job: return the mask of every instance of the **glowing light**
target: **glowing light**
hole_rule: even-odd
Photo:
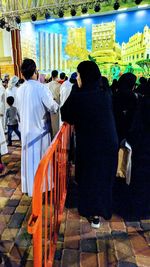
[[[127,8],[121,8],[117,10],[118,12],[127,10]]]
[[[68,17],[63,18],[66,20],[72,19],[72,17],[70,16]]]
[[[137,11],[135,14],[135,16],[140,17],[145,16],[145,12],[147,11],[143,10],[139,10],[141,11]]]
[[[80,16],[85,17],[89,16],[90,15],[86,13],[87,14],[83,14]]]
[[[65,24],[69,26],[73,26],[72,27],[76,26],[76,22],[71,20],[72,21],[67,21]]]
[[[88,19],[84,19],[83,22],[83,23],[88,24],[92,23],[92,21],[89,17]]]
[[[126,18],[127,14],[128,13],[121,13],[123,14],[118,14],[117,17],[117,19],[122,20]]]
[[[46,21],[50,22],[55,21],[55,19],[49,19]]]
[[[142,5],[138,5],[138,8],[144,8],[148,6],[148,4],[144,4]]]

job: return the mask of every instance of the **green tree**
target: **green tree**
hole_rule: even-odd
[[[96,64],[96,58],[93,57],[89,54],[88,56],[89,60],[95,62]]]
[[[150,59],[144,59],[146,60],[141,60],[135,63],[137,64],[137,65],[141,67],[144,71],[144,72],[146,75],[150,75]]]

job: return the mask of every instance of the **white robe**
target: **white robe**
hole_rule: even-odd
[[[68,80],[66,81],[61,85],[60,90],[60,107],[63,106],[63,105],[69,96],[71,92],[73,84]],[[61,120],[61,115],[59,115],[59,126],[60,128],[63,122]]]
[[[60,87],[62,85],[55,80],[53,81],[52,81],[49,83],[47,85],[53,96],[53,100],[54,98],[59,105],[60,102]],[[59,130],[59,113],[55,114],[52,114],[51,116],[52,128],[53,134],[53,138],[56,135]]]
[[[0,83],[0,119],[4,130],[5,126],[5,123],[4,125],[5,121],[4,117],[5,113],[5,89]]]
[[[73,85],[68,79],[67,81],[66,81],[61,85],[60,90],[60,107],[64,104],[66,100],[69,96]]]
[[[23,83],[17,90],[17,103],[18,109],[20,116],[20,121],[21,137],[22,147],[21,170],[21,174],[22,192],[26,193],[30,196],[32,196],[34,178],[37,168],[42,157],[50,145],[51,139],[50,133],[48,127],[48,121],[46,115],[47,111],[57,112],[58,108],[58,104],[54,101],[52,95],[46,86],[37,81],[33,80],[28,80]]]
[[[6,90],[6,99],[7,101],[7,97],[11,96],[15,99],[14,100],[13,106],[17,108],[16,99],[16,97],[18,89],[16,86],[12,86],[14,87],[8,88]],[[7,103],[6,102],[7,109],[9,107]]]
[[[52,94],[54,99],[55,99],[58,104],[59,104],[60,100],[60,87],[62,85],[55,80],[50,82],[47,84],[47,85]]]
[[[4,133],[4,129],[3,129],[1,121],[0,122],[0,154],[3,155],[9,152],[8,151],[8,150],[5,137]]]

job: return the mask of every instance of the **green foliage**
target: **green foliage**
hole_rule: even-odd
[[[90,55],[89,53],[88,57],[90,61],[96,62],[96,58],[95,58],[91,56]]]
[[[145,75],[150,75],[150,59],[143,59],[145,60],[141,60],[137,62],[135,63],[142,68],[144,72]]]

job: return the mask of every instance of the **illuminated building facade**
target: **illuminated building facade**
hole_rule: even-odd
[[[39,32],[38,34],[39,50],[39,54],[38,52],[39,57],[38,59],[39,67],[40,71],[51,71],[55,69],[58,70],[62,70],[62,63],[63,65],[62,56],[62,34],[52,33],[43,32]]]
[[[67,45],[70,44],[68,45],[72,44],[80,48],[85,49],[86,49],[86,28],[69,28],[68,31],[68,40]]]
[[[11,77],[12,76],[14,75],[14,68],[12,55],[11,48],[11,34],[5,30],[0,30],[0,79],[5,73],[9,73]]]
[[[113,22],[98,24],[93,24],[92,27],[92,54],[95,56],[99,57],[99,59],[109,62],[110,61],[121,59],[121,49],[119,45],[115,42],[116,36],[116,26],[115,21],[111,21]]]
[[[125,63],[132,62],[134,63],[138,61],[146,59],[150,59],[150,28],[147,26],[145,26],[143,32],[144,33],[141,33],[137,32],[136,34],[129,38],[129,42],[127,43],[123,42],[122,45],[122,61]]]

